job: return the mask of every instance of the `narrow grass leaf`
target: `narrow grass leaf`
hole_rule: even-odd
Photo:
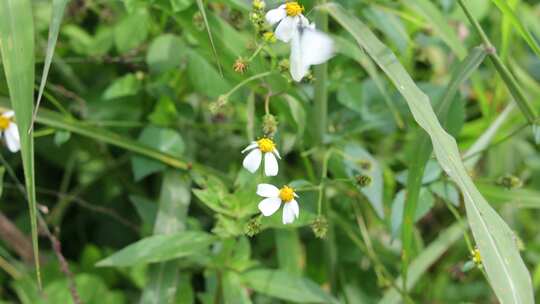
[[[358,43],[374,60],[387,75],[406,100],[414,118],[417,122],[430,136],[436,157],[443,169],[458,186],[463,194],[469,223],[482,257],[488,279],[501,303],[534,303],[532,285],[529,273],[520,255],[514,233],[482,196],[470,178],[461,158],[455,139],[443,129],[434,112],[429,99],[416,85],[410,76],[390,49],[383,44],[368,27],[337,4],[332,3],[321,6],[355,38]]]
[[[526,42],[533,51],[540,57],[540,46],[532,35],[523,24],[514,11],[510,5],[504,0],[492,0],[492,1],[510,21],[514,26],[517,31],[520,35]]]
[[[38,285],[41,289],[41,282],[39,258],[36,209],[33,134],[28,132],[31,124],[34,102],[35,59],[34,54],[34,28],[32,10],[32,4],[30,0],[0,0],[0,47],[2,60],[10,95],[11,104],[15,112],[15,116],[20,136],[22,157],[31,225],[32,240]]]
[[[178,232],[171,234],[160,234],[144,238],[124,248],[110,256],[98,262],[95,266],[102,267],[122,267],[169,261],[175,259],[199,254],[203,253],[210,244],[216,240],[213,236],[204,232],[192,231],[190,232]]]
[[[36,105],[33,116],[32,121],[30,128],[33,128],[33,124],[35,120],[40,104],[43,93],[46,83],[48,75],[51,65],[58,36],[66,5],[70,0],[53,0],[50,24],[49,27],[49,32],[46,52],[43,71],[41,79]]]
[[[158,211],[154,227],[154,235],[165,234],[171,234],[185,231],[186,227],[187,214],[191,198],[191,181],[185,177],[180,172],[171,170],[165,173],[162,184]],[[150,266],[150,273],[149,284],[144,288],[140,303],[170,303],[174,302],[179,278],[179,271],[177,261],[169,261]]]
[[[458,38],[457,35],[447,22],[447,19],[432,1],[426,0],[403,0],[404,3],[423,16],[431,25],[435,31],[457,56],[460,60],[466,56],[467,52],[465,48]]]

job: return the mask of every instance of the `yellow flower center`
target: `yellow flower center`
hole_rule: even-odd
[[[287,2],[285,7],[287,15],[292,17],[300,15],[304,10],[304,7],[299,4],[295,1],[291,2]]]
[[[0,130],[6,130],[9,126],[10,122],[11,124],[11,119],[3,116],[0,116]]]
[[[275,144],[271,139],[267,138],[263,138],[259,140],[258,139],[257,143],[260,150],[265,153],[270,152],[272,152],[275,148]]]
[[[287,203],[293,200],[294,198],[294,189],[288,186],[283,186],[280,190],[279,195],[280,199],[284,202]]]

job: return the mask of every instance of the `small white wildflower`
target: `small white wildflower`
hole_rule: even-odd
[[[278,163],[276,157],[280,159],[281,158],[275,144],[271,139],[267,138],[263,138],[259,140],[252,142],[249,146],[245,148],[242,152],[243,153],[250,151],[244,159],[243,162],[243,167],[252,173],[256,172],[260,166],[262,159],[264,153],[264,168],[266,176],[276,176],[278,173]]]
[[[278,210],[282,203],[284,204],[282,218],[283,224],[289,224],[299,217],[299,206],[297,201],[294,199],[299,196],[294,191],[294,189],[288,186],[284,186],[280,189],[270,184],[259,184],[257,187],[257,194],[260,196],[265,197],[258,205],[259,209],[264,216],[270,216]]]
[[[12,111],[7,111],[0,114],[0,136],[3,136],[6,144],[9,150],[14,153],[20,151],[20,139],[18,130],[17,125],[13,122],[14,112]]]
[[[266,15],[266,21],[272,25],[279,22],[274,35],[280,40],[287,43],[291,41],[290,71],[292,78],[296,81],[301,81],[307,74],[311,65],[315,65],[323,63],[330,59],[334,53],[334,44],[332,39],[326,34],[315,29],[315,25],[302,15],[304,8],[296,2],[288,2],[275,9],[268,11]]]

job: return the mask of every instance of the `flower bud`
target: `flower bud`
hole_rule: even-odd
[[[288,59],[283,59],[278,63],[278,67],[280,72],[284,73],[289,71],[290,64]]]
[[[326,237],[328,229],[328,224],[327,219],[323,216],[319,216],[312,222],[311,227],[314,234],[317,238],[323,239]]]
[[[366,187],[370,185],[372,181],[372,179],[370,176],[366,175],[358,175],[355,177],[357,185],[360,187]]]
[[[266,2],[265,4],[264,0],[253,0],[252,2],[252,6],[254,10],[264,10],[266,6]]]
[[[260,233],[261,229],[260,217],[256,217],[249,220],[249,221],[246,225],[245,230],[245,234],[250,237],[252,237],[257,234]]]
[[[240,57],[239,58],[238,57],[233,65],[233,70],[237,73],[242,74],[246,73],[245,72],[248,68],[248,63],[244,58]]]
[[[263,118],[262,129],[263,127],[263,132],[266,138],[267,137],[272,138],[275,134],[277,130],[278,124],[278,122],[274,116],[270,114],[266,114]]]
[[[265,31],[262,35],[265,42],[271,43],[275,43],[277,40],[276,36],[275,36],[274,32],[270,31]]]
[[[520,188],[523,184],[520,178],[517,177],[509,174],[501,177],[500,177],[497,183],[502,186],[508,189],[513,189]]]

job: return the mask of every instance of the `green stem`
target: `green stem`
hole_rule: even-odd
[[[222,96],[225,98],[227,98],[229,97],[235,92],[242,87],[248,83],[257,79],[259,79],[270,75],[272,72],[268,71],[270,72],[265,72],[258,74],[252,76],[244,80],[239,83],[228,92]]]
[[[470,12],[463,0],[457,0],[462,9],[474,28],[479,35],[485,46],[489,57],[501,77],[505,83],[507,87],[521,111],[530,124],[534,124],[536,120],[537,115],[535,111],[528,102],[523,91],[513,76],[497,54],[495,48],[478,22]]]

